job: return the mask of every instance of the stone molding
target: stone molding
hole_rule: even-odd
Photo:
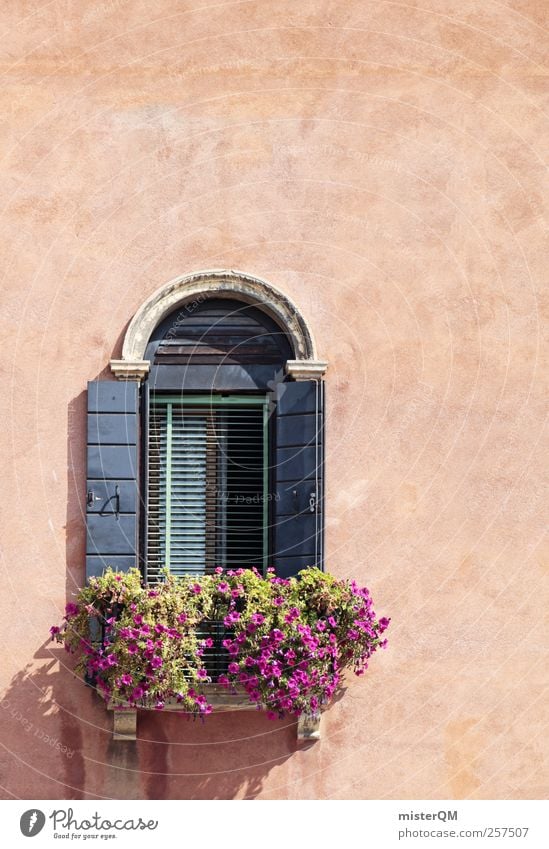
[[[121,380],[143,380],[150,369],[150,364],[144,357],[147,345],[154,330],[164,318],[179,307],[185,307],[187,315],[191,313],[193,304],[199,305],[210,297],[230,297],[258,307],[275,321],[288,335],[293,346],[296,359],[288,362],[294,370],[286,372],[296,379],[316,379],[322,376],[327,364],[316,360],[316,348],[312,332],[305,319],[289,298],[262,279],[232,269],[204,271],[176,278],[153,293],[136,312],[127,329],[124,340],[121,359],[113,359],[109,362],[114,375]],[[297,377],[301,373],[296,365],[302,362],[310,363],[310,370],[307,377]]]

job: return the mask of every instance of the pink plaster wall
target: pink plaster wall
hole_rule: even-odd
[[[547,791],[547,701],[542,698],[549,598],[547,555],[542,546],[543,302],[547,118],[541,110],[547,105],[547,4],[541,0],[426,0],[404,4],[355,0],[244,0],[213,5],[202,0],[99,0],[95,2],[10,0],[1,9],[2,200],[0,218],[2,253],[1,533],[3,642],[0,783],[5,798],[240,798],[537,798]],[[381,613],[393,616],[389,647],[323,718],[323,742],[298,750],[292,723],[271,724],[257,714],[211,717],[205,726],[158,715],[142,717],[138,745],[110,743],[110,719],[95,696],[76,681],[44,638],[83,577],[85,381],[104,374],[109,357],[119,355],[124,327],[146,296],[177,275],[212,267],[236,268],[263,277],[292,297],[313,326],[321,357],[328,359],[328,569],[368,584]]]

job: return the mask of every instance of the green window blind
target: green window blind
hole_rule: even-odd
[[[199,574],[220,566],[224,568],[265,568],[267,559],[268,485],[268,403],[266,397],[227,396],[188,396],[182,399],[169,396],[153,396],[150,404],[147,461],[147,518],[146,527],[147,581],[158,580],[162,568],[167,567],[174,575]]]

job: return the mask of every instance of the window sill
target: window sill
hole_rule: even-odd
[[[228,693],[226,689],[216,684],[206,684],[203,688],[209,702],[216,712],[244,711],[255,711],[256,709],[250,702],[244,690],[238,690],[234,694]],[[126,706],[115,709],[113,703],[109,702],[106,709],[113,712],[113,741],[137,741],[137,716],[139,710],[151,710],[151,708],[138,708]],[[301,715],[297,721],[297,740],[304,742],[313,742],[320,739],[320,717]],[[164,709],[156,713],[160,714],[169,711],[180,711],[180,706],[175,700],[165,704]]]

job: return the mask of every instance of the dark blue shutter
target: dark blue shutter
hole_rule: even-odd
[[[309,566],[323,567],[324,489],[324,429],[323,424],[324,402],[324,385],[322,381],[297,381],[279,384],[275,391],[276,406],[274,471],[275,483],[275,494],[273,516],[273,564],[278,575],[284,577],[290,576]]]
[[[137,446],[138,434],[138,384],[134,381],[93,381],[88,383],[87,479],[86,500],[87,510],[86,577],[100,575],[107,566],[126,571],[137,564],[138,460]]]

